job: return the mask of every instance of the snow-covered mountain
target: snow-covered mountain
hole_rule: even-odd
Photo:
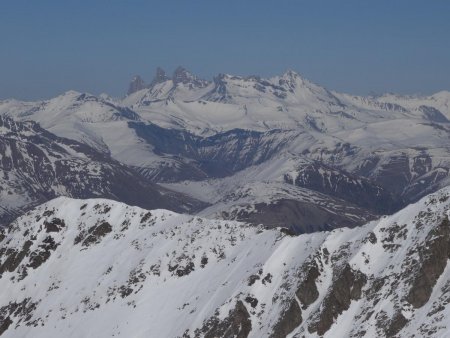
[[[66,337],[70,336],[97,337],[325,337],[445,337],[449,333],[450,303],[450,272],[448,263],[450,256],[450,189],[446,188],[427,197],[395,214],[353,229],[344,228],[293,237],[281,229],[266,229],[232,221],[211,220],[160,210],[150,211],[103,199],[77,200],[61,197],[40,206],[22,216],[0,233],[0,289],[8,291],[0,293],[0,333],[4,337]]]
[[[81,93],[74,91],[69,91],[51,100],[32,103],[26,103],[9,100],[0,103],[0,113],[22,121],[32,120],[39,123],[42,127],[59,136],[72,139],[86,144],[100,151],[111,154],[117,159],[129,163],[122,159],[141,157],[146,157],[150,152],[148,151],[149,145],[140,145],[139,140],[127,126],[127,121],[139,121],[139,115],[128,108],[119,105],[111,99],[99,97],[85,93]]]
[[[149,182],[134,171],[113,159],[108,155],[98,151],[86,145],[72,140],[58,137],[42,128],[34,122],[18,122],[0,115],[0,225],[12,219],[21,214],[24,210],[60,195],[82,198],[97,197],[105,197],[144,207],[151,208],[163,207],[182,212],[200,208],[203,204],[185,196],[175,193]]]
[[[289,159],[281,156],[254,166],[249,167],[231,176],[223,178],[198,181],[185,181],[163,185],[173,190],[190,195],[195,198],[213,204],[197,214],[209,218],[239,220],[257,224],[262,223],[269,227],[284,225],[297,233],[313,232],[319,229],[324,230],[342,226],[352,226],[359,225],[372,218],[377,213],[389,213],[394,209],[397,202],[391,194],[369,180],[351,175],[322,165],[318,162],[302,157],[292,155]]]
[[[121,99],[71,92],[44,102],[0,101],[0,113],[21,120],[33,120],[56,135],[70,138],[88,145],[133,168],[148,179],[176,186],[182,182],[184,192],[194,197],[198,186],[221,186],[226,181],[228,186],[239,187],[232,203],[226,189],[218,189],[217,204],[201,215],[235,215],[230,218],[250,221],[269,220],[268,212],[289,212],[298,218],[300,208],[311,216],[306,218],[308,226],[325,229],[334,215],[330,208],[319,218],[308,201],[322,195],[320,203],[360,208],[343,221],[348,225],[354,224],[356,214],[366,214],[368,220],[374,215],[393,211],[449,184],[450,158],[449,138],[450,134],[450,93],[445,91],[427,97],[391,95],[362,97],[334,92],[315,84],[292,71],[267,79],[256,76],[244,77],[222,74],[209,81],[199,78],[180,66],[170,77],[160,68],[148,85],[140,76],[135,78],[126,97]],[[260,171],[268,176],[258,174],[245,193],[240,172],[249,169],[248,173]],[[274,176],[270,169],[278,165],[285,171]],[[290,223],[274,216],[276,220],[270,224],[281,222]],[[286,185],[293,178],[294,184]]]
[[[307,80],[294,71],[288,71],[282,75],[267,79],[256,76],[244,77],[222,74],[217,75],[212,82],[201,80],[183,69],[189,75],[183,84],[166,77],[156,76],[153,84],[126,97],[121,103],[136,111],[143,117],[163,127],[182,128],[198,134],[213,133],[239,128],[262,131],[274,129],[283,129],[288,130],[305,127],[331,133],[363,126],[368,123],[396,119],[423,119],[435,122],[446,122],[446,116],[450,115],[450,92],[441,92],[429,97],[384,95],[379,97],[362,97],[332,92]]]

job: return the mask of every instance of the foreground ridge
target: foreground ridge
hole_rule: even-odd
[[[29,336],[36,337],[86,336],[107,337],[283,337],[290,333],[294,336],[357,337],[378,335],[384,337],[422,335],[439,338],[448,331],[447,325],[450,314],[450,271],[448,265],[450,245],[450,224],[448,217],[450,202],[450,187],[431,195],[393,215],[354,229],[345,228],[294,237],[279,229],[268,230],[232,221],[209,220],[162,210],[149,211],[104,199],[77,200],[60,197],[36,208],[12,223],[0,236],[0,289],[5,290],[0,297],[0,332],[5,337]]]

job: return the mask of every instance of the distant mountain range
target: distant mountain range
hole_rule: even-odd
[[[194,204],[201,209],[199,215],[221,219],[241,220],[269,226],[283,225],[298,233],[361,224],[382,214],[394,212],[449,183],[450,157],[449,137],[450,133],[450,92],[441,92],[427,97],[387,95],[363,97],[334,92],[312,83],[293,71],[268,79],[256,76],[244,77],[221,74],[206,82],[180,66],[170,77],[161,69],[157,69],[155,78],[147,85],[140,76],[133,79],[126,97],[119,99],[71,91],[50,100],[36,102],[0,101],[0,114],[18,121],[34,121],[49,132],[85,145],[102,156],[110,157],[135,173],[147,184],[157,183],[197,200]],[[55,195],[68,195],[60,189]],[[105,192],[98,196],[112,197]]]

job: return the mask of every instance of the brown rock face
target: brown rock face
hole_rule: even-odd
[[[274,338],[281,338],[285,337],[303,322],[302,321],[301,310],[296,299],[292,299],[287,309],[280,318],[276,325],[274,326],[272,335],[269,337]]]
[[[145,88],[146,86],[146,85],[143,79],[138,75],[132,79],[132,80],[129,86],[129,88],[127,94],[129,95],[134,93]]]
[[[150,85],[151,86],[152,86],[159,83],[166,81],[169,79],[165,72],[162,68],[158,67],[157,68],[155,74],[155,76]]]
[[[235,308],[231,310],[227,318],[220,322],[216,316],[207,321],[201,331],[205,338],[216,338],[220,337],[227,338],[247,338],[252,328],[251,323],[250,316],[243,302],[239,300],[236,304]],[[201,332],[196,332],[194,337],[199,337]]]
[[[4,254],[6,257],[5,261],[0,266],[0,276],[6,271],[12,272],[16,270],[16,269],[25,257],[28,253],[29,255],[29,250],[33,242],[28,240],[24,244],[21,250],[16,250],[8,249]],[[0,252],[0,259],[2,255],[3,257],[3,253]]]
[[[450,257],[450,226],[448,218],[445,216],[439,227],[433,229],[428,235],[424,246],[419,249],[419,262],[420,266],[411,283],[411,288],[406,299],[411,304],[416,308],[421,307],[426,304],[430,297],[434,286],[446,267],[447,261]]]
[[[12,319],[11,321],[10,317],[7,317],[1,322],[0,327],[0,335],[2,335],[9,327],[12,323]]]
[[[346,264],[342,270],[337,274],[330,290],[324,300],[316,321],[311,324],[308,329],[311,333],[316,332],[320,335],[322,335],[328,331],[336,318],[346,310],[348,309],[352,300],[357,300],[361,297],[362,287],[366,284],[367,278],[364,274],[351,268],[349,264]]]
[[[47,233],[54,232],[58,232],[62,229],[61,228],[65,227],[65,222],[62,220],[57,218],[53,218],[50,222],[45,221],[44,224],[45,228]]]
[[[318,269],[316,265],[314,265],[309,269],[306,277],[299,287],[296,293],[297,297],[298,297],[302,304],[304,309],[306,309],[312,303],[318,299],[319,293],[315,282],[317,278],[320,274]]]
[[[397,312],[394,316],[390,322],[389,326],[386,328],[385,332],[387,337],[394,337],[408,322],[408,320],[400,313],[402,312]]]
[[[108,222],[104,221],[97,225],[92,227],[86,232],[82,232],[76,236],[74,243],[75,245],[81,242],[83,246],[87,247],[94,243],[99,243],[104,236],[105,236],[112,231],[112,227]]]
[[[30,322],[32,318],[33,313],[36,309],[37,303],[33,302],[27,297],[20,302],[11,302],[8,304],[0,307],[0,336],[13,324],[13,320],[10,318],[19,318],[19,322],[23,322],[30,326],[35,324],[35,322]]]

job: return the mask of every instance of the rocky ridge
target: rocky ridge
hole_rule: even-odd
[[[395,214],[353,229],[346,228],[294,237],[282,229],[269,230],[232,221],[209,220],[162,210],[146,210],[103,199],[79,200],[59,198],[42,205],[20,217],[0,234],[0,288],[10,291],[0,296],[0,333],[5,337],[25,336],[52,337],[93,334],[98,337],[122,336],[197,337],[344,337],[378,336],[383,337],[442,337],[447,332],[450,313],[450,272],[448,262],[450,255],[450,189],[446,188],[426,197]]]
[[[5,224],[21,214],[25,210],[61,195],[80,198],[101,197],[109,198],[125,202],[129,204],[150,208],[162,207],[184,212],[202,208],[205,204],[161,187],[146,180],[133,170],[113,159],[108,155],[79,142],[59,137],[43,129],[36,122],[19,122],[6,117],[0,116],[0,197],[1,201],[0,214],[0,223]]]

